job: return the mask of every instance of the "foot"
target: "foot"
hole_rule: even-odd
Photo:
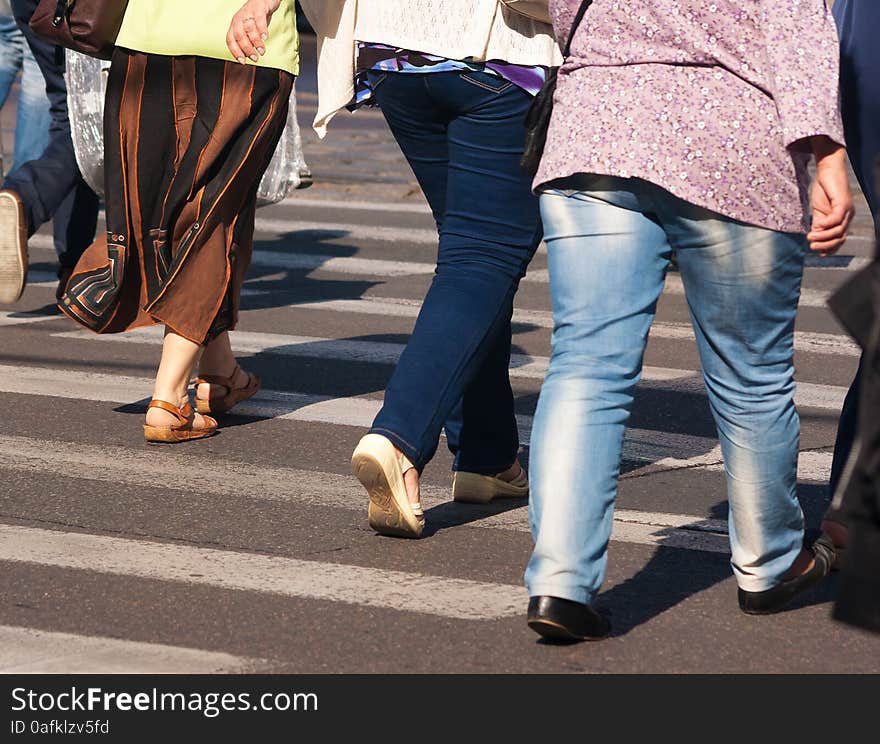
[[[494,476],[494,477],[507,483],[510,483],[518,479],[526,473],[517,459],[508,469]]]
[[[849,539],[847,526],[839,522],[828,519],[824,519],[821,524],[821,532],[833,543],[834,557],[832,566],[832,570],[839,570],[848,546]]]
[[[419,473],[402,452],[394,446],[389,439],[379,434],[371,433],[362,438],[353,452],[351,463],[353,472],[369,494],[368,520],[371,527],[380,534],[399,537],[417,538],[421,536],[425,523],[425,518],[419,502]]]
[[[232,389],[224,385],[204,382],[196,386],[196,396],[198,400],[208,401],[213,397],[223,397],[231,391],[246,388],[250,382],[250,376],[236,363],[231,370],[217,371],[199,368],[199,378],[227,378],[232,384]]]
[[[513,498],[528,498],[529,488],[527,475],[517,459],[508,469],[493,476],[465,471],[457,471],[454,476],[452,492],[454,501],[461,503],[472,503],[485,504],[502,497]]]
[[[28,267],[28,254],[27,250],[28,234],[28,227],[24,213],[23,205],[18,194],[10,190],[0,190],[0,304],[9,304],[17,302],[25,289]]]
[[[565,642],[572,642],[602,639],[610,633],[611,627],[610,622],[590,605],[550,596],[530,597],[527,620],[529,627],[541,636],[550,640]]]
[[[411,467],[404,472],[404,484],[406,489],[409,502],[411,506],[416,507],[421,511],[420,500],[420,478],[418,470],[414,467]],[[403,453],[395,448],[396,452],[403,456]]]
[[[765,591],[755,592],[738,589],[738,597],[740,608],[744,613],[756,615],[774,614],[782,610],[797,597],[812,589],[830,572],[834,557],[833,550],[828,541],[821,538],[811,546],[802,550],[789,569],[781,578],[778,584]]]
[[[149,408],[147,412],[145,422],[148,426],[165,427],[177,425],[181,422],[175,415],[168,411],[158,408]],[[196,431],[200,431],[214,426],[207,421],[205,417],[198,413],[195,413],[192,428]],[[189,396],[184,396],[176,403],[181,409],[189,403]]]

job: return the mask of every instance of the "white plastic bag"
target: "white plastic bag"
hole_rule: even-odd
[[[110,63],[68,50],[66,54],[68,104],[73,142],[78,164],[85,180],[96,193],[103,196],[104,184],[103,113],[107,74]],[[294,190],[309,183],[312,176],[303,156],[301,136],[296,116],[295,90],[291,98],[287,122],[275,153],[263,177],[258,190],[258,205],[274,204],[285,198]]]

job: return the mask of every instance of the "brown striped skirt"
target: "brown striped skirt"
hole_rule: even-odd
[[[285,126],[293,76],[284,71],[198,57],[171,57],[116,49],[109,74],[104,120],[107,233],[88,249],[75,268],[59,307],[69,316],[98,333],[112,333],[161,322],[180,335],[202,345],[237,322],[240,290],[252,256],[257,188]]]

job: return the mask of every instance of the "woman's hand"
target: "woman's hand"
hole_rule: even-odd
[[[816,176],[812,191],[812,203],[813,215],[812,228],[807,237],[812,251],[818,252],[821,256],[829,256],[835,253],[845,242],[849,226],[854,214],[853,198],[849,186],[846,149],[826,137],[813,137],[811,143],[816,159]]]
[[[228,47],[234,58],[241,64],[245,64],[248,57],[255,62],[265,53],[265,43],[268,38],[268,27],[272,16],[279,6],[281,0],[247,0],[241,8],[233,17],[226,39]]]

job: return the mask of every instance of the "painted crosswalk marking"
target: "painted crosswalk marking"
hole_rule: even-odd
[[[264,354],[392,365],[396,363],[404,348],[403,344],[352,339],[341,339],[236,331],[231,334],[234,351],[239,354]],[[642,374],[641,386],[680,392],[699,393],[704,389],[701,377],[692,370],[649,366],[644,366]],[[162,329],[157,327],[139,329],[124,334],[96,335],[89,331],[64,331],[52,335],[57,338],[92,341],[96,343],[137,344],[157,345],[161,342]],[[796,402],[801,406],[839,410],[846,392],[844,387],[803,383],[798,386]],[[543,380],[548,369],[549,358],[522,354],[511,354],[510,376],[514,379]],[[320,309],[333,308],[332,302],[320,303]],[[365,303],[364,308],[373,308],[375,303]]]
[[[0,392],[124,404],[145,400],[152,386],[152,379],[66,370],[63,376],[54,368],[0,365]],[[378,399],[355,397],[343,398],[284,391],[262,390],[253,398],[240,404],[235,410],[243,416],[333,424],[367,429],[382,405]],[[645,429],[628,428],[622,457],[629,462],[646,463],[656,468],[677,469],[687,467],[720,468],[721,457],[716,440],[711,438]],[[827,451],[802,456],[798,472],[802,481],[826,482],[830,469],[831,455]],[[530,416],[517,416],[522,444],[529,443],[532,421]]]
[[[48,314],[40,312],[35,313],[19,311],[0,311],[0,327],[9,326],[21,325],[59,319],[58,313]]]
[[[258,672],[267,663],[261,660],[238,657],[229,654],[167,645],[39,630],[30,628],[2,625],[0,629],[0,674],[202,674]]]
[[[342,564],[156,542],[0,524],[0,561],[26,563],[227,589],[337,602],[466,620],[491,620],[520,615],[528,599],[524,587]]]
[[[413,318],[418,316],[420,305],[417,301],[385,297],[366,297],[355,300],[333,300],[293,303],[287,307],[300,309],[341,313],[375,315],[390,317]],[[860,347],[844,335],[838,334],[798,331],[795,335],[795,349],[804,353],[831,354],[846,356],[861,355]],[[655,321],[652,326],[651,336],[655,338],[694,341],[694,333],[690,324]],[[514,309],[513,322],[542,328],[553,329],[553,314],[547,311]]]
[[[201,458],[195,454],[163,451],[161,458],[152,452],[116,446],[99,446],[0,435],[0,469],[36,474],[44,472],[64,473],[64,477],[136,487],[148,482],[156,488],[229,498],[246,497],[303,506],[329,507],[364,513],[364,490],[352,476],[290,468],[247,465],[231,460]],[[724,521],[696,516],[615,509],[613,540],[624,542],[715,552],[728,552],[727,527]],[[421,500],[433,525],[460,524],[459,517],[468,516],[472,528],[498,529],[526,533],[529,529],[525,506],[494,514],[490,510],[474,520],[475,507],[450,502],[450,489],[426,484],[421,487]],[[193,482],[180,478],[181,471],[210,473],[212,477]]]

